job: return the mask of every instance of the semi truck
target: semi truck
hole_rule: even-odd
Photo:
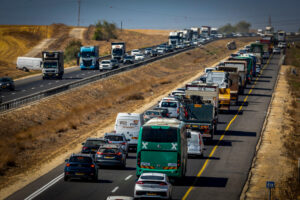
[[[284,31],[278,31],[277,36],[278,43],[279,42],[285,42],[286,38],[286,32]]]
[[[196,82],[193,82],[186,85],[185,95],[181,101],[182,106],[180,108],[180,117],[179,115],[180,120],[185,122],[187,128],[193,130],[198,131],[202,133],[205,138],[213,139],[213,137],[217,128],[218,116],[218,103],[219,91],[218,84],[212,84]]]
[[[206,83],[213,83],[218,84],[219,90],[219,111],[223,111],[223,110],[227,111],[230,110],[230,105],[231,101],[230,90],[231,82],[229,79],[229,74],[228,72],[220,71],[212,71],[207,74]]]
[[[211,27],[209,26],[202,26],[201,29],[201,36],[204,37],[209,37],[211,33]]]
[[[112,59],[115,59],[119,61],[119,62],[123,62],[124,58],[124,57],[126,54],[126,47],[125,42],[112,42],[111,45],[111,53]]]
[[[82,46],[80,49],[80,68],[81,70],[90,69],[99,69],[99,46]]]
[[[200,28],[196,27],[191,27],[192,35],[192,40],[197,40],[199,38],[200,34]]]
[[[179,41],[181,41],[180,32],[176,31],[172,31],[174,32],[170,32],[169,35],[169,45],[175,46],[175,47],[182,42]]]
[[[210,35],[213,37],[217,38],[218,32],[218,28],[213,27],[212,29],[211,27],[211,31]]]
[[[54,78],[57,79],[62,79],[64,72],[64,55],[63,51],[43,51],[42,54],[42,71],[43,77],[42,75],[43,80],[48,79]]]

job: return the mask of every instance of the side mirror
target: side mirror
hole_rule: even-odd
[[[186,136],[187,138],[191,138],[191,132],[186,132]]]

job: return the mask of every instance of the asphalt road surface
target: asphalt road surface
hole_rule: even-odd
[[[174,183],[173,194],[173,199],[211,199],[215,200],[220,199],[239,199],[243,187],[247,178],[256,147],[271,98],[279,69],[279,65],[280,55],[274,55],[269,61],[260,77],[255,82],[255,79],[248,85],[244,95],[239,97],[239,106],[231,106],[231,112],[220,114],[219,119],[218,130],[212,142],[205,142],[206,150],[204,154],[204,158],[192,158],[188,160],[187,177],[180,182]],[[133,196],[134,185],[136,180],[135,171],[136,157],[135,153],[130,153],[127,162],[126,169],[100,169],[99,178],[98,182],[81,181],[77,180],[64,182],[62,174],[63,173],[64,163],[60,165],[45,175],[8,197],[9,200],[30,199],[41,199],[45,200],[60,199],[95,199],[99,200],[104,199],[110,195],[124,195]]]

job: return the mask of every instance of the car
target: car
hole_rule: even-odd
[[[118,144],[107,144],[102,146],[98,149],[98,150],[95,156],[95,161],[96,163],[99,167],[104,166],[118,166],[124,168],[126,167],[126,152],[123,150],[122,145]]]
[[[273,48],[273,54],[280,54],[281,53],[281,49],[279,48]]]
[[[143,61],[145,58],[146,57],[142,54],[136,54],[135,57],[135,61]]]
[[[152,49],[152,50],[150,54],[151,57],[156,57],[158,55],[156,50]]]
[[[166,47],[166,51],[169,52],[173,52],[174,50],[172,45],[167,45]]]
[[[129,147],[129,145],[125,135],[122,133],[105,133],[105,134],[104,138],[109,141],[107,142],[110,144],[120,144],[125,152],[127,157],[128,153]]]
[[[157,110],[161,112],[162,116],[166,118],[169,117],[168,109],[166,108],[155,107],[153,110]]]
[[[139,178],[135,184],[134,191],[134,198],[147,198],[147,197],[163,199],[171,199],[172,197],[172,186],[169,182],[169,180],[166,174],[160,173],[142,173]]]
[[[179,114],[179,109],[180,105],[179,101],[177,101],[174,97],[173,99],[169,97],[167,98],[163,98],[163,100],[159,103],[159,107],[163,108],[167,108],[169,112],[169,117],[174,118],[178,118]]]
[[[146,48],[144,52],[146,54],[144,55],[148,55],[151,54],[152,48]]]
[[[64,170],[64,181],[67,181],[74,178],[79,179],[89,179],[89,178],[95,181],[98,181],[98,167],[94,161],[93,156],[89,154],[72,154],[69,159],[65,159],[66,164]]]
[[[192,131],[191,130],[190,135],[190,136],[192,136],[187,138],[188,144],[188,155],[191,156],[198,156],[203,157],[204,147],[204,145],[202,135],[200,132]]]
[[[160,47],[159,46],[156,50],[158,55],[162,55],[162,54],[166,53],[165,49]]]
[[[102,60],[100,64],[99,69],[100,71],[105,70],[112,70],[113,68],[113,62],[112,64],[111,60]]]
[[[162,111],[158,110],[148,110],[144,112],[144,122],[146,123],[148,121],[153,118],[158,118],[156,117],[161,118],[163,117],[163,115]]]
[[[95,154],[101,145],[107,144],[108,142],[108,140],[104,138],[87,138],[85,142],[81,144],[83,145],[81,152],[81,153],[90,154]]]
[[[129,196],[108,196],[106,200],[134,200],[134,198]]]
[[[13,79],[9,77],[4,77],[0,78],[0,87],[1,91],[3,89],[10,89],[8,90],[14,91],[15,89],[15,85]]]
[[[112,59],[109,61],[111,61],[113,69],[118,68],[119,67],[119,63],[117,59]]]
[[[130,56],[129,55],[125,56],[123,60],[123,64],[133,64],[134,62],[134,56]]]
[[[139,49],[135,49],[131,51],[131,56],[134,56],[138,54],[142,54],[141,53]]]

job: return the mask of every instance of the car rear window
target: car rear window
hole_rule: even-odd
[[[144,114],[149,115],[156,115],[156,116],[160,115],[160,112],[152,111],[146,111],[146,113]]]
[[[177,142],[177,129],[175,128],[170,127],[167,129],[147,127],[144,127],[142,131],[142,141],[149,142],[153,142],[168,143]]]
[[[81,156],[72,156],[69,160],[69,162],[73,162],[84,163],[91,163],[92,161],[93,160],[89,157]]]
[[[123,137],[122,136],[118,136],[108,135],[110,136],[105,136],[105,138],[111,141],[123,141]]]
[[[99,146],[105,144],[105,141],[97,140],[87,140],[85,144],[85,146]]]
[[[100,63],[105,64],[110,64],[110,61],[103,61]]]
[[[113,154],[117,153],[118,151],[118,149],[112,148],[101,148],[99,151],[102,153]]]
[[[175,102],[162,102],[161,107],[168,107],[173,108],[177,108],[177,103]]]
[[[141,176],[141,178],[147,180],[147,179],[152,180],[164,180],[164,177],[162,176],[152,176],[144,175],[146,176]]]

